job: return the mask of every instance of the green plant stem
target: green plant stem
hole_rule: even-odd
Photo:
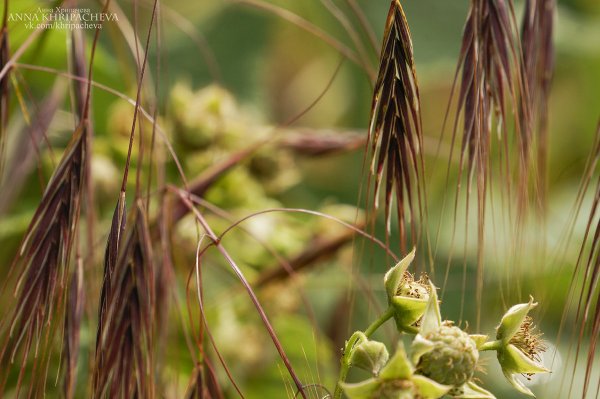
[[[393,307],[390,306],[384,313],[367,328],[364,332],[364,333],[366,337],[370,337],[378,328],[388,320],[393,317],[395,311]]]
[[[386,311],[365,330],[364,333],[360,331],[356,331],[346,342],[341,362],[341,366],[338,380],[333,397],[333,399],[341,399],[342,393],[340,382],[345,382],[351,365],[350,360],[353,348],[357,342],[362,337],[370,337],[377,329],[394,315],[394,311],[393,307],[389,307]]]
[[[477,349],[480,351],[484,351],[499,350],[503,346],[503,342],[501,340],[498,340],[494,341],[486,342]]]

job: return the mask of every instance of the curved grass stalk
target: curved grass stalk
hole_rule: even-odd
[[[242,272],[231,257],[225,248],[221,244],[219,240],[198,210],[192,204],[184,192],[176,191],[186,203],[200,224],[219,251],[225,259],[230,265],[232,269],[246,290],[274,344],[290,376],[294,382],[295,387],[300,393],[304,399],[307,399],[303,384],[294,370],[266,314],[252,288]]]

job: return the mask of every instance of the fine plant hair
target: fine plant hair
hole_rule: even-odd
[[[195,367],[190,378],[185,395],[185,399],[196,399],[211,398],[220,399],[224,397],[220,387],[211,362],[205,359],[201,366],[200,364]]]
[[[146,39],[144,57],[139,70],[137,92],[126,162],[120,192],[114,212],[105,252],[103,282],[100,301],[95,357],[92,374],[93,382],[92,390],[94,398],[114,397],[155,397],[154,366],[155,303],[156,293],[155,267],[152,252],[152,243],[148,225],[146,206],[141,197],[140,175],[141,165],[138,166],[136,177],[136,198],[133,214],[128,217],[126,206],[126,189],[139,109],[151,35],[157,8],[157,0],[153,5],[151,18]],[[140,129],[138,161],[141,164],[144,151],[141,124]]]
[[[529,62],[531,54],[522,54],[512,0],[470,0],[467,19],[464,26],[454,85],[456,109],[451,131],[451,152],[448,163],[455,158],[454,144],[459,143],[457,186],[453,208],[454,216],[452,243],[454,239],[462,181],[466,180],[465,203],[468,227],[471,192],[475,191],[476,206],[477,268],[476,296],[479,304],[482,298],[484,273],[483,256],[485,245],[486,215],[490,204],[490,188],[493,179],[497,179],[503,200],[509,204],[507,216],[517,232],[514,239],[515,248],[520,245],[520,235],[529,205],[529,186],[539,188],[539,176],[532,176],[531,169],[533,149],[530,99],[526,74],[528,70],[523,63],[526,58]],[[499,164],[497,173],[493,167],[496,152]],[[538,26],[529,35],[537,35]],[[481,322],[478,309],[477,325]],[[450,179],[450,166],[446,180]],[[541,156],[534,159],[542,162]],[[446,270],[447,275],[451,259]]]
[[[383,185],[385,198],[384,212],[388,235],[391,227],[392,207],[395,198],[401,249],[404,253],[409,245],[417,243],[417,225],[423,217],[424,188],[423,179],[423,162],[421,150],[423,143],[418,84],[415,69],[411,37],[406,18],[399,0],[392,1],[386,23],[380,61],[379,73],[375,85],[371,111],[368,140],[371,153],[371,173],[374,177],[374,204],[376,210],[380,190]],[[408,233],[411,238],[408,242]]]
[[[100,315],[102,322],[99,327],[96,348],[96,355],[93,370],[93,398],[111,397],[138,397],[151,398],[155,397],[153,378],[154,374],[153,355],[155,285],[153,259],[150,237],[143,204],[138,200],[128,222],[116,258],[112,273],[105,275],[103,291],[105,300]],[[111,259],[113,254],[109,253],[106,258]]]
[[[588,393],[592,393],[593,385],[592,377],[594,368],[594,364],[598,351],[598,342],[600,335],[600,257],[598,248],[600,237],[600,221],[594,227],[590,253],[585,263],[585,269],[584,278],[585,284],[582,288],[581,297],[578,308],[582,309],[580,317],[580,331],[577,343],[577,353],[579,353],[580,347],[584,341],[584,332],[589,331],[590,338],[586,360],[585,377],[582,394],[584,398]],[[590,227],[591,222],[597,215],[598,204],[600,200],[600,182],[599,180],[594,196],[594,202],[592,210],[590,214]]]
[[[85,301],[83,260],[79,257],[76,261],[76,267],[72,275],[68,293],[66,308],[64,332],[65,339],[64,346],[64,357],[65,369],[63,389],[65,398],[73,398],[75,394],[75,389],[77,381],[76,374],[80,348],[80,337],[81,325]]]
[[[541,214],[546,213],[547,203],[547,192],[546,181],[547,177],[548,139],[548,103],[554,67],[555,50],[552,40],[554,29],[554,16],[556,12],[556,0],[527,0],[521,26],[522,72],[525,85],[526,94],[520,97],[520,108],[522,113],[529,108],[530,120],[530,126],[522,126],[521,131],[532,131],[533,135],[529,140],[537,140],[537,158],[534,163],[537,167],[535,178],[537,191],[534,195],[534,209],[538,209]]]
[[[570,291],[571,297],[576,304],[576,324],[578,328],[577,337],[571,336],[571,341],[576,341],[575,358],[575,365],[571,373],[565,373],[562,383],[564,385],[564,377],[570,376],[572,381],[568,384],[568,395],[572,395],[575,377],[579,365],[578,360],[581,355],[581,351],[585,341],[585,332],[590,335],[588,351],[585,357],[585,374],[582,393],[582,398],[586,398],[588,394],[592,394],[593,383],[592,378],[594,370],[594,365],[598,351],[598,342],[600,335],[600,220],[598,216],[600,204],[600,174],[597,179],[594,187],[593,176],[597,170],[600,153],[600,120],[596,129],[595,141],[591,147],[592,151],[588,160],[578,196],[587,192],[593,192],[593,198],[586,224],[585,234],[581,246],[578,257],[572,276]],[[582,283],[578,290],[576,283],[580,279]],[[578,213],[581,206],[579,200],[576,206]],[[560,328],[565,325],[564,315]]]
[[[65,94],[65,83],[57,80],[54,84],[51,92],[45,97],[32,117],[32,121],[31,125],[24,127],[20,133],[17,142],[13,147],[10,157],[6,157],[6,163],[4,171],[4,176],[10,176],[12,179],[4,178],[0,183],[0,188],[2,195],[0,198],[0,213],[5,214],[12,203],[23,190],[27,181],[27,177],[34,171],[41,176],[41,171],[39,166],[36,161],[39,157],[43,149],[49,142],[47,135],[47,131],[61,104],[64,100]]]
[[[87,247],[90,253],[87,257],[81,254],[81,244],[78,245],[75,263],[75,269],[72,274],[71,281],[68,289],[67,296],[63,344],[64,368],[65,368],[63,386],[65,398],[74,398],[77,379],[77,366],[80,349],[80,334],[82,318],[86,300],[83,283],[84,275],[84,258],[93,260],[93,244],[94,236],[93,232],[95,219],[92,202],[94,197],[91,179],[91,151],[86,151],[83,164],[84,174],[83,191],[82,196],[85,200],[85,210],[87,226]],[[74,113],[76,120],[83,125],[86,133],[84,137],[86,148],[93,148],[92,141],[93,131],[88,119],[78,119],[85,117],[88,111],[87,86],[83,81],[73,81]],[[71,43],[70,62],[74,75],[84,79],[87,75],[87,70],[84,51],[84,40],[82,31],[72,31],[71,36]]]
[[[598,338],[600,334],[600,303],[599,284],[600,266],[597,248],[599,226],[597,225],[594,230],[593,253],[589,258],[586,268],[585,276],[589,282],[585,288],[582,297],[584,297],[584,304],[583,315],[581,319],[580,334],[578,340],[578,347],[583,341],[583,337],[585,330],[589,331],[591,338],[586,359],[585,379],[583,389],[583,397],[591,392],[593,382],[591,378],[593,374],[595,358],[598,352]],[[600,196],[597,191],[596,197]]]
[[[29,395],[45,392],[49,364],[52,356],[54,339],[58,334],[60,323],[53,323],[54,317],[66,319],[65,310],[68,295],[69,267],[78,229],[83,188],[85,177],[89,135],[89,115],[92,73],[90,68],[85,89],[79,88],[78,111],[79,121],[68,145],[45,190],[39,205],[35,212],[10,269],[10,273],[20,266],[15,289],[15,305],[11,316],[3,321],[0,327],[3,342],[0,351],[0,362],[13,362],[18,355],[22,357],[17,386],[19,392],[28,367],[31,362]],[[3,391],[11,368],[6,366],[0,375],[0,394]],[[67,328],[67,345],[79,344],[73,331]],[[97,28],[89,61],[92,66],[99,32]],[[69,357],[75,356],[76,350],[72,346],[67,349]],[[70,314],[71,323],[78,323],[73,318],[77,314]],[[67,372],[67,382],[72,381]],[[79,73],[83,73],[80,63]],[[65,392],[71,390],[67,385]]]
[[[23,380],[28,360],[35,358],[31,376],[37,376],[36,383],[31,385],[31,392],[43,392],[46,372],[54,335],[58,326],[53,320],[55,316],[61,318],[64,310],[71,252],[74,242],[74,233],[77,228],[81,201],[81,186],[84,176],[84,163],[86,148],[84,134],[84,127],[80,125],[74,134],[46,190],[24,238],[17,257],[11,269],[20,268],[15,290],[16,294],[14,309],[11,316],[2,323],[3,342],[0,354],[0,361],[14,360],[19,349],[23,351],[19,383]],[[5,368],[3,384],[7,377]]]
[[[44,43],[44,28],[30,32],[14,53],[8,0],[4,0],[0,38],[0,216],[11,215],[16,201],[36,195],[25,190],[37,177],[43,190],[21,231],[23,237],[8,269],[0,293],[8,304],[0,319],[0,396],[35,397],[57,394],[68,398],[211,398],[244,397],[254,384],[273,383],[256,377],[268,367],[275,367],[288,398],[318,399],[341,398],[352,379],[352,352],[389,319],[397,323],[385,332],[386,346],[392,348],[402,333],[416,337],[423,329],[460,331],[468,286],[473,285],[476,333],[484,323],[482,308],[507,307],[514,299],[539,290],[536,270],[530,280],[523,269],[530,223],[545,244],[549,216],[551,118],[549,105],[555,60],[553,37],[557,0],[524,0],[521,21],[514,0],[469,0],[454,77],[441,83],[450,96],[441,132],[428,132],[428,119],[423,124],[421,103],[432,94],[417,79],[419,52],[414,58],[411,11],[401,0],[389,0],[388,15],[370,16],[383,22],[381,42],[358,0],[312,0],[337,29],[333,34],[303,14],[302,2],[227,0],[221,5],[242,13],[250,7],[297,29],[340,58],[334,73],[314,101],[281,124],[272,121],[253,127],[228,91],[210,42],[190,20],[159,0],[122,2],[104,0],[93,11],[118,12],[121,24],[91,31],[73,30],[66,34],[66,69],[17,62],[31,43]],[[571,399],[579,396],[578,379],[583,378],[581,399],[600,392],[595,384],[600,332],[600,228],[599,127],[575,202],[576,214],[592,200],[584,234],[572,272],[560,330],[574,317],[567,371],[561,371]],[[314,159],[338,162],[335,156],[356,154],[366,180],[356,176],[359,206],[351,207],[352,221],[298,205],[306,198],[287,188],[272,193],[253,167],[258,163],[272,175],[288,167],[299,174]],[[170,23],[191,39],[215,84],[212,92],[193,92],[179,104],[161,89],[170,85],[164,30]],[[303,118],[318,107],[348,66],[368,87],[363,128],[300,127]],[[502,320],[495,333],[461,338],[478,350],[497,351],[499,360],[517,335],[523,355],[540,364],[537,371],[519,373],[503,364],[504,375],[547,372],[541,353],[549,349],[529,317],[508,337],[500,337]],[[93,80],[95,47],[106,45],[131,69],[127,90]],[[429,176],[437,178],[437,158],[442,157],[441,180],[446,185],[437,237],[450,243],[430,242]],[[458,323],[441,320],[439,305],[452,304],[457,276],[449,271],[455,257],[464,263]],[[103,125],[92,113],[107,103],[104,96],[122,103],[126,111]],[[310,362],[304,337],[282,335],[306,326],[312,330],[317,372],[299,361]],[[511,233],[506,242],[489,240],[493,216],[505,217]],[[54,78],[50,90],[35,100],[28,73]],[[54,121],[61,126],[67,114],[70,120],[66,149],[54,151]],[[463,387],[474,387],[481,364],[473,362],[468,379],[440,394],[455,397]],[[484,258],[491,244],[506,245],[514,262]],[[429,365],[420,358],[402,363],[418,381]],[[422,313],[409,321],[389,310],[405,299],[409,313]],[[454,253],[461,223],[465,225],[464,254]],[[470,229],[476,230],[474,263],[467,253]],[[314,282],[327,284],[323,299],[308,291]],[[371,325],[355,318],[383,310],[383,315]],[[116,172],[103,170],[102,157],[118,160]],[[493,288],[516,282],[492,304]],[[27,114],[25,126],[13,129],[13,115]],[[449,229],[443,230],[446,200],[451,202]],[[427,260],[431,276],[411,274]],[[76,9],[85,3],[64,0],[56,4]],[[372,268],[363,267],[365,251],[371,255]],[[501,213],[494,210],[495,189],[499,194]],[[278,163],[281,153],[299,164]],[[579,218],[575,215],[570,223],[569,242]],[[376,370],[372,380],[389,389]],[[54,161],[46,180],[46,155]],[[446,266],[444,278],[434,277],[435,270]],[[335,228],[316,226],[315,220],[331,223]],[[535,308],[533,299],[515,306]],[[385,273],[383,288],[372,283]],[[366,330],[348,335],[360,323]],[[439,302],[434,282],[442,283]],[[466,220],[458,220],[464,205]],[[450,137],[443,137],[448,120]],[[221,204],[240,201],[243,206]]]

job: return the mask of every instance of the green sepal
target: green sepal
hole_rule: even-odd
[[[497,328],[497,332],[496,339],[501,340],[506,343],[514,336],[519,329],[529,311],[538,304],[533,302],[533,297],[530,297],[529,303],[518,304],[511,307],[504,315],[501,320],[500,324]]]
[[[514,374],[530,374],[550,372],[548,369],[526,356],[523,352],[513,345],[509,344],[497,352],[498,361],[504,371]]]
[[[424,376],[418,375],[414,375],[411,379],[413,383],[417,387],[420,397],[427,399],[436,399],[440,398],[444,395],[449,392],[452,387],[447,385],[440,384]]]
[[[436,289],[432,282],[430,282],[430,292],[428,301],[426,305],[425,311],[422,318],[420,329],[420,333],[424,335],[436,331],[440,328],[442,323],[439,304]]]
[[[388,363],[381,371],[379,376],[383,380],[395,380],[410,379],[414,371],[413,367],[410,363],[405,351],[404,346],[402,342],[400,342],[395,353],[392,357]]]
[[[386,291],[389,299],[393,298],[396,294],[400,285],[405,272],[414,259],[415,255],[416,248],[413,248],[413,250],[401,260],[385,274],[384,279],[384,283]]]
[[[457,388],[460,390],[460,394],[456,395],[452,395],[452,398],[461,399],[496,399],[496,397],[490,392],[470,381]]]
[[[470,337],[475,343],[478,350],[480,349],[483,344],[485,344],[488,338],[488,336],[487,335],[475,334],[471,334]]]
[[[417,334],[414,339],[411,346],[411,360],[413,364],[417,365],[421,357],[422,356],[430,351],[435,347],[434,343],[426,339],[420,334]]]
[[[455,387],[448,393],[448,397],[455,399],[496,399],[496,397],[490,392],[479,386],[473,382],[469,381],[459,387]]]
[[[340,386],[348,399],[372,399],[373,395],[379,388],[381,384],[378,380],[372,378],[358,383],[351,383],[339,382]]]
[[[517,380],[515,375],[504,371],[504,375],[511,385],[520,392],[535,398],[535,396],[531,390],[525,386],[522,382]]]
[[[427,305],[427,299],[423,299],[404,296],[395,296],[390,299],[390,305],[395,309],[394,317],[398,330],[410,332],[415,330],[411,327],[422,317]]]

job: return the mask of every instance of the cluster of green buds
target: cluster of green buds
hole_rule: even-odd
[[[475,373],[479,366],[480,351],[496,351],[499,363],[506,378],[517,390],[527,395],[534,396],[527,387],[515,378],[515,374],[531,375],[550,371],[541,364],[540,355],[546,348],[528,313],[536,304],[532,297],[528,303],[515,305],[506,312],[496,330],[496,339],[489,341],[487,335],[468,334],[448,320],[442,320],[436,288],[425,275],[417,279],[407,270],[416,255],[414,250],[385,274],[384,281],[389,307],[385,313],[363,332],[355,332],[347,342],[341,364],[340,378],[334,394],[334,399],[340,399],[343,393],[349,399],[432,399],[440,398],[495,399],[495,395],[475,383]],[[402,340],[390,360],[386,344],[369,339],[371,335],[386,321],[392,318],[396,321],[398,332],[411,335],[412,341],[407,354]],[[357,383],[345,382],[350,367],[362,368],[370,372],[372,377]]]
[[[432,379],[416,373],[416,369],[411,363],[405,351],[403,343],[400,342],[393,357],[387,362],[387,348],[384,352],[380,346],[386,347],[377,341],[365,341],[357,346],[358,351],[363,352],[359,357],[363,360],[367,358],[377,359],[378,368],[385,357],[385,365],[371,378],[362,382],[353,384],[345,383],[340,384],[347,397],[351,399],[377,398],[386,399],[408,399],[417,398],[430,399],[439,398],[450,391],[451,387],[438,383]],[[370,349],[376,349],[376,351],[369,352]],[[352,358],[356,358],[353,353]]]
[[[423,275],[417,280],[407,270],[415,256],[415,248],[408,255],[386,273],[384,277],[384,283],[388,299],[389,306],[394,309],[394,316],[398,330],[411,333],[418,333],[418,326],[423,315],[430,297],[431,289],[427,276]]]

